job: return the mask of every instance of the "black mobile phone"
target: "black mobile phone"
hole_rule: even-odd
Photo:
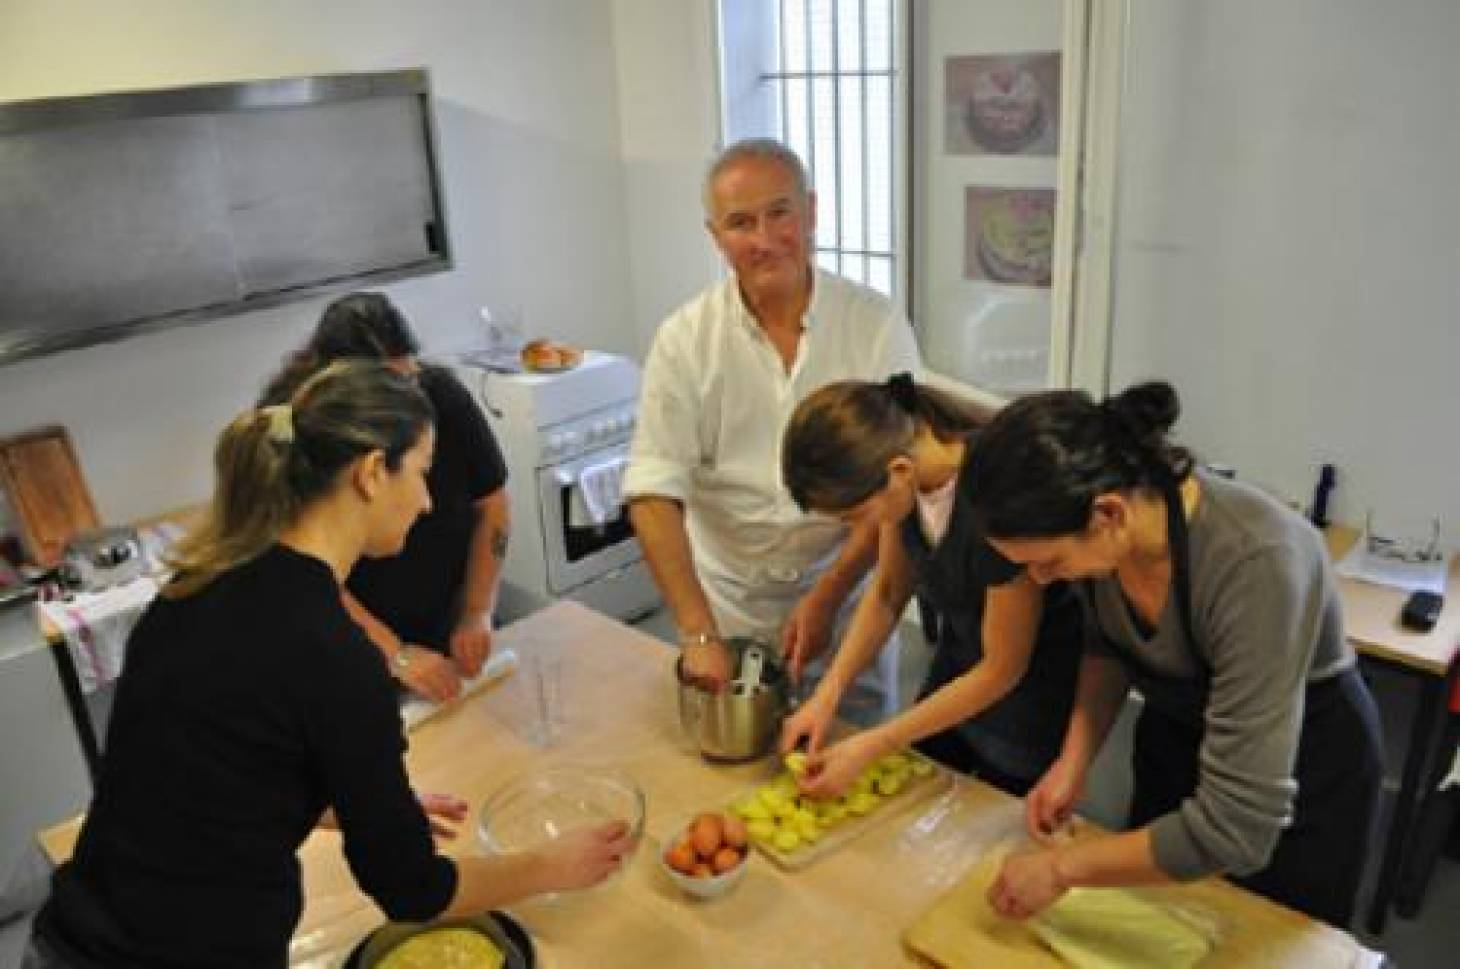
[[[1423,632],[1427,632],[1434,628],[1444,604],[1443,596],[1433,592],[1417,590],[1408,597],[1403,606],[1400,617],[1401,624],[1408,629]]]

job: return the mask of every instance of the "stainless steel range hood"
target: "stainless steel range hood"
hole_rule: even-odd
[[[428,75],[424,69],[379,73],[310,76],[0,104],[0,363],[169,326],[225,317],[274,303],[451,268]]]

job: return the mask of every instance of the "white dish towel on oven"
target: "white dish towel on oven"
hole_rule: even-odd
[[[579,473],[572,494],[569,525],[576,528],[591,527],[602,527],[619,517],[623,501],[622,480],[628,461],[626,456],[621,455],[602,462],[584,467]]]

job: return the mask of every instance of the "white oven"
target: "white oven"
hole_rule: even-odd
[[[471,364],[469,357],[457,365],[457,374],[485,411],[507,461],[512,527],[499,607],[500,621],[508,621],[558,598],[571,598],[624,621],[643,616],[660,602],[617,490],[633,429],[640,374],[634,362],[617,355],[589,352],[577,368],[558,374],[499,373]]]

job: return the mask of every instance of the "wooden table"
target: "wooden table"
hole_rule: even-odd
[[[569,652],[565,690],[571,730],[562,747],[544,752],[519,739],[528,720],[524,676],[423,725],[413,737],[408,766],[421,789],[454,789],[476,802],[518,770],[560,760],[610,764],[636,776],[649,803],[645,843],[617,883],[567,900],[528,903],[515,910],[540,943],[546,966],[713,966],[916,965],[900,944],[900,932],[989,849],[1018,835],[1020,803],[978,782],[961,782],[951,795],[878,828],[800,873],[785,874],[757,855],[742,884],[729,897],[705,903],[685,899],[662,875],[655,859],[664,839],[686,815],[721,803],[775,771],[769,763],[730,768],[709,766],[685,745],[679,731],[670,669],[672,654],[663,644],[582,607],[562,602],[501,632],[501,643],[529,656],[536,642],[555,638]],[[1359,946],[1345,935],[1220,881],[1175,890],[1183,898],[1216,912],[1229,929],[1230,965],[1318,966],[1340,951],[1345,966],[1360,955]],[[306,858],[310,903],[300,931],[319,940],[343,917],[346,897],[366,906],[340,861],[334,836],[319,836],[309,848],[328,842],[327,856]]]
[[[1460,645],[1460,557],[1454,559],[1449,575],[1445,606],[1433,631],[1418,633],[1399,626],[1399,613],[1407,595],[1406,591],[1339,576],[1339,588],[1346,634],[1358,653],[1416,683],[1418,700],[1411,726],[1398,793],[1385,839],[1379,876],[1367,919],[1369,932],[1382,933],[1391,903],[1401,915],[1411,916],[1417,912],[1433,858],[1414,858],[1409,866],[1414,831],[1428,792],[1444,764],[1442,755],[1448,750],[1445,709],[1460,667],[1456,660]],[[1331,525],[1325,533],[1332,558],[1341,559],[1359,537],[1355,530]]]
[[[699,810],[717,806],[775,772],[772,761],[733,767],[711,766],[686,746],[679,731],[671,673],[672,652],[664,644],[581,606],[563,601],[498,632],[497,644],[527,658],[542,642],[555,641],[566,651],[564,693],[570,728],[558,747],[538,749],[524,739],[530,718],[526,676],[521,672],[427,721],[413,731],[407,761],[412,780],[420,790],[454,792],[477,804],[520,771],[566,762],[609,765],[634,775],[647,797],[645,841],[621,874],[606,886],[555,900],[528,901],[512,912],[533,933],[545,967],[721,966],[725,967],[898,966],[920,964],[900,945],[901,932],[991,848],[1021,837],[1020,803],[978,782],[959,777],[950,791],[909,809],[798,873],[784,873],[756,853],[742,883],[729,896],[706,902],[684,898],[659,870],[656,855],[676,824]],[[1216,879],[1168,890],[1174,898],[1212,913],[1226,937],[1211,966],[1321,967],[1358,965],[1374,955],[1343,933]],[[338,834],[316,833],[301,850],[307,905],[291,950],[292,965],[314,969],[337,966],[355,942],[383,920],[373,904],[357,890],[341,856]],[[67,856],[76,831],[74,822],[42,839],[53,859]],[[447,850],[454,854],[478,851],[473,831]]]

